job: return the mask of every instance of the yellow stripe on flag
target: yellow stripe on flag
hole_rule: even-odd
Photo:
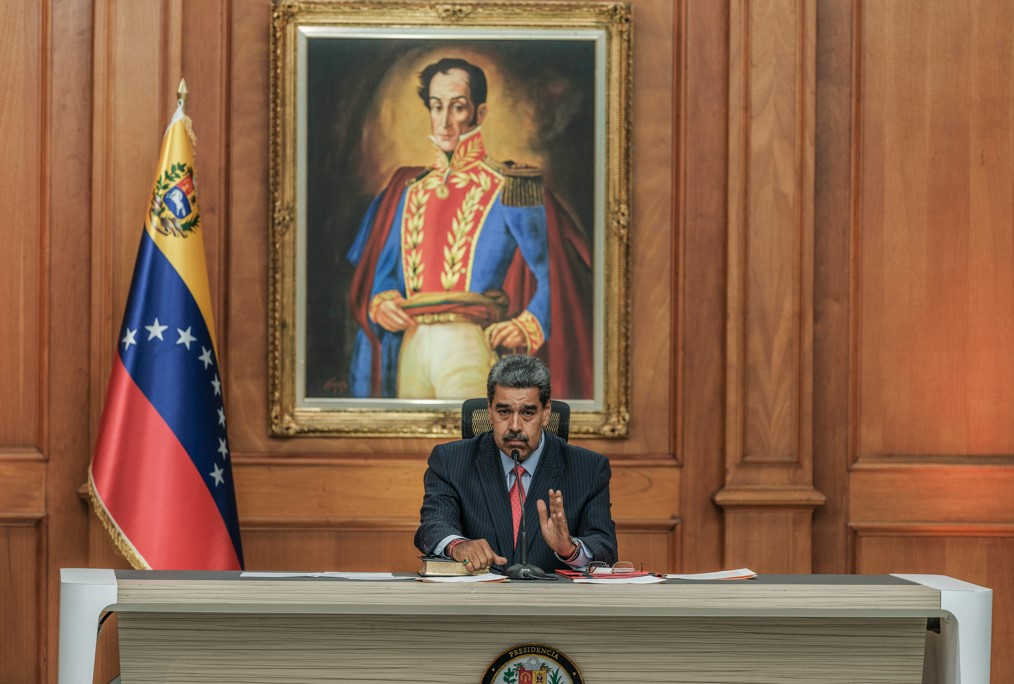
[[[161,150],[157,176],[153,187],[152,204],[146,217],[145,227],[155,243],[180,275],[194,298],[203,316],[217,351],[217,337],[215,333],[202,232],[198,228],[199,212],[193,186],[193,151],[181,106],[174,115],[166,131]],[[181,207],[188,204],[189,213],[184,220],[178,220],[176,214],[185,210]],[[182,188],[175,186],[176,181],[182,183]]]

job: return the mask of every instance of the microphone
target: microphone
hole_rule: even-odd
[[[527,563],[527,539],[526,518],[524,510],[526,499],[524,488],[520,480],[519,465],[519,453],[516,449],[511,451],[511,456],[514,462],[515,473],[521,502],[520,541],[521,562],[508,567],[505,572],[506,576],[511,579],[529,580],[548,579],[545,571],[538,567]]]

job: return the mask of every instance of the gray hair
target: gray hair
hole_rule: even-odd
[[[551,382],[549,369],[542,361],[535,357],[524,355],[508,355],[500,358],[490,370],[487,381],[487,400],[492,402],[496,387],[500,386],[519,389],[535,388],[539,389],[539,398],[542,405],[546,406],[551,397]]]

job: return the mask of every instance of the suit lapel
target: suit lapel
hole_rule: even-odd
[[[562,473],[563,463],[559,440],[547,432],[543,438],[546,442],[538,467],[528,491],[524,512],[528,533],[528,542],[527,555],[531,561],[534,543],[542,538],[537,505],[538,499],[546,500],[548,505],[547,489],[559,489]]]
[[[506,557],[511,557],[513,546],[513,524],[510,511],[510,503],[506,487],[506,481],[500,457],[491,433],[487,433],[482,439],[476,465],[478,477],[482,487],[486,505],[496,536],[494,550]]]

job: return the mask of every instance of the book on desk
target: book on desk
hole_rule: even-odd
[[[425,555],[420,557],[421,563],[419,574],[424,577],[444,577],[473,575],[474,573],[469,571],[463,563],[450,558]]]

